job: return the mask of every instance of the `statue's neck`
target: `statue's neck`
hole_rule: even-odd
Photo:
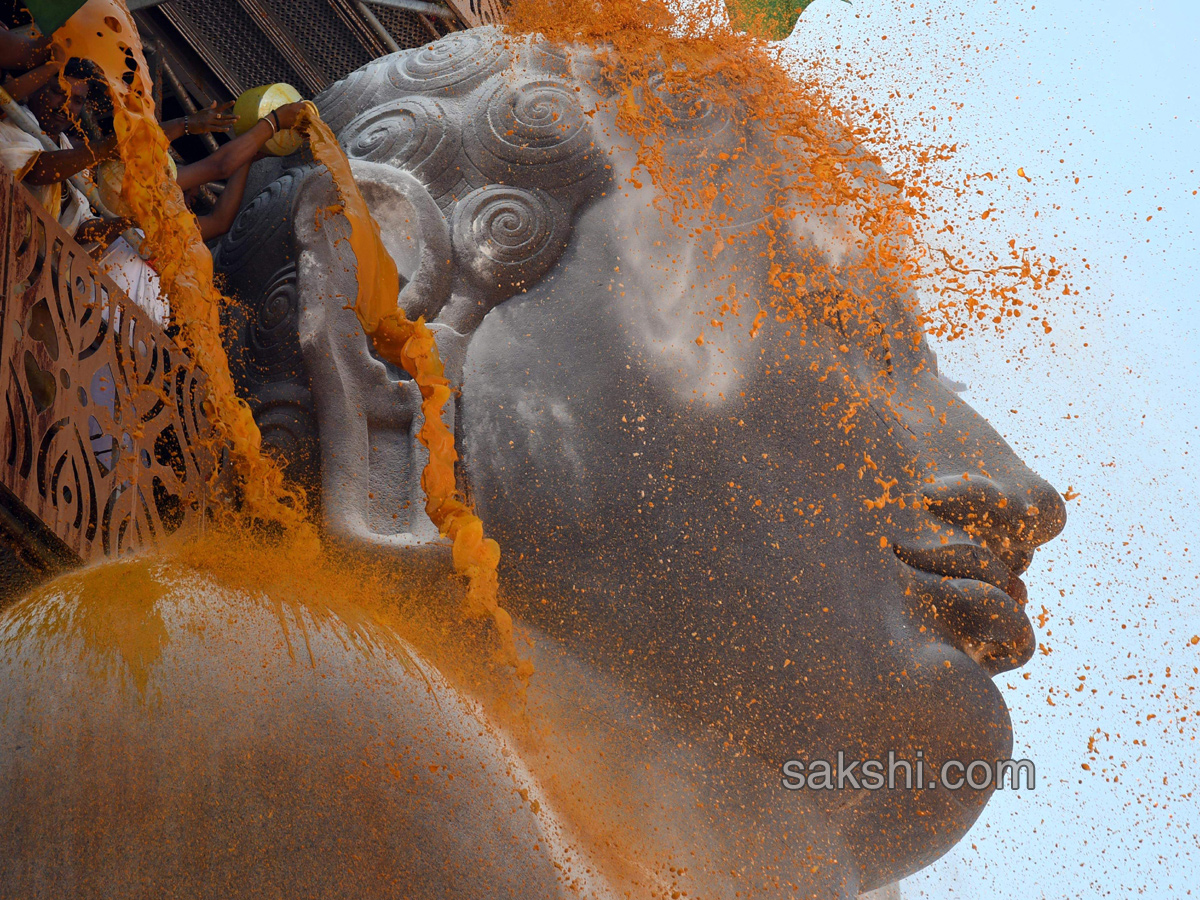
[[[526,762],[563,818],[620,895],[646,896],[647,885],[683,896],[729,896],[787,875],[779,884],[795,883],[798,872],[810,873],[813,888],[804,896],[857,897],[857,869],[847,851],[833,835],[824,816],[808,799],[782,790],[778,771],[713,734],[696,735],[688,723],[662,712],[652,698],[565,648],[560,642],[539,631],[517,625],[528,637],[537,672],[529,688],[525,720],[511,730]],[[813,851],[825,861],[813,875]]]

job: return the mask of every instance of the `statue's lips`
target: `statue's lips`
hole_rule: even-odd
[[[958,541],[935,546],[893,545],[895,556],[909,569],[917,594],[928,601],[924,610],[932,615],[937,630],[949,638],[951,644],[967,654],[992,675],[1021,666],[1031,657],[1036,646],[1031,623],[1024,611],[1027,600],[1026,586],[1017,574],[987,548],[968,542]]]

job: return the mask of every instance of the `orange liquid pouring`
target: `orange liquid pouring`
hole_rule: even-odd
[[[308,103],[298,126],[307,136],[313,157],[329,170],[342,204],[342,213],[352,227],[349,242],[357,263],[358,291],[354,308],[359,321],[381,357],[407,371],[420,387],[424,420],[417,437],[430,453],[420,482],[426,495],[426,512],[442,534],[453,540],[452,558],[455,571],[467,578],[467,601],[470,612],[490,616],[500,634],[505,651],[520,677],[527,678],[534,672],[530,662],[518,658],[513,641],[511,616],[499,606],[497,569],[501,553],[497,542],[484,536],[483,522],[458,496],[454,467],[458,458],[453,437],[441,416],[451,392],[433,335],[421,317],[410,321],[396,302],[401,288],[395,263],[384,246],[380,230],[356,184],[345,153],[313,104]]]
[[[220,436],[230,444],[233,466],[241,486],[246,514],[284,527],[287,537],[319,558],[319,545],[301,489],[285,484],[281,468],[262,451],[261,434],[246,403],[237,395],[220,335],[219,309],[223,298],[214,286],[212,258],[168,166],[169,143],[157,119],[142,46],[133,19],[121,0],[90,0],[54,36],[68,56],[83,56],[100,65],[114,98],[114,125],[125,170],[123,196],[145,232],[144,250],[149,250],[186,345],[209,378],[206,407]],[[505,655],[524,680],[532,674],[532,665],[516,655],[511,618],[498,604],[499,544],[484,537],[482,522],[456,494],[454,439],[440,415],[451,394],[433,336],[422,320],[409,321],[395,303],[399,293],[398,273],[335,137],[310,103],[303,124],[315,156],[332,174],[349,221],[359,280],[357,315],[382,356],[410,373],[421,389],[425,421],[418,436],[431,455],[422,476],[428,516],[453,543],[452,557],[455,570],[466,578],[469,611],[490,616],[499,631]]]
[[[219,435],[231,448],[231,461],[243,495],[244,510],[250,517],[284,526],[291,538],[317,547],[316,532],[307,519],[304,491],[285,485],[281,468],[262,451],[261,434],[245,401],[238,399],[220,334],[220,295],[213,284],[213,263],[195,219],[168,167],[169,143],[155,115],[151,82],[136,26],[122,0],[89,0],[53,37],[67,55],[88,58],[101,67],[114,99],[114,125],[125,170],[123,196],[146,234],[142,252],[148,254],[161,278],[161,290],[168,298],[176,321],[182,326],[182,341],[208,377],[206,410]]]

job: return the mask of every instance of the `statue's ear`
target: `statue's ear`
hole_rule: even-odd
[[[422,422],[420,390],[407,374],[376,357],[352,307],[357,294],[357,262],[348,242],[349,226],[327,171],[313,168],[298,187],[293,206],[294,238],[299,306],[298,337],[312,391],[319,436],[322,511],[328,536],[362,547],[375,547],[394,555],[398,551],[446,552],[435,527],[425,514],[420,479],[428,454],[415,438]],[[445,218],[424,188],[408,173],[386,166],[355,161],[352,166],[356,181],[380,227],[383,240],[403,279],[397,302],[409,317],[433,317],[446,302],[452,282],[451,251]],[[448,361],[461,358],[461,337],[450,330],[433,326],[439,345]]]
[[[410,319],[422,315],[431,322],[449,298],[453,279],[452,251],[447,221],[425,187],[410,173],[388,165],[356,160],[350,162],[354,178],[379,227],[384,243],[401,276],[402,289],[398,301]],[[308,251],[330,262],[332,279],[345,289],[348,304],[356,295],[355,260],[348,243],[349,225],[340,212],[341,205],[327,171],[315,168],[300,187],[294,202],[296,250],[300,253]]]

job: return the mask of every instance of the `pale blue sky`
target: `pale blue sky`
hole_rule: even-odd
[[[1200,647],[1188,643],[1200,630],[1200,543],[1195,532],[1200,503],[1193,458],[1200,446],[1200,195],[1200,65],[1200,4],[1181,2],[930,0],[818,0],[805,14],[788,47],[807,56],[819,50],[872,75],[852,88],[881,100],[899,90],[891,108],[909,135],[960,144],[956,168],[997,173],[990,196],[1005,214],[969,225],[975,235],[1000,243],[1023,234],[1070,264],[1081,297],[1058,299],[1050,338],[1026,328],[937,347],[945,372],[970,386],[965,398],[989,417],[1027,459],[1060,488],[1079,491],[1064,535],[1041,551],[1027,577],[1033,609],[1046,605],[1050,615],[1039,636],[1052,652],[999,680],[1013,713],[1018,754],[1036,760],[1037,790],[996,796],[970,834],[947,857],[904,883],[905,898],[1167,898],[1200,896],[1200,677]]]

